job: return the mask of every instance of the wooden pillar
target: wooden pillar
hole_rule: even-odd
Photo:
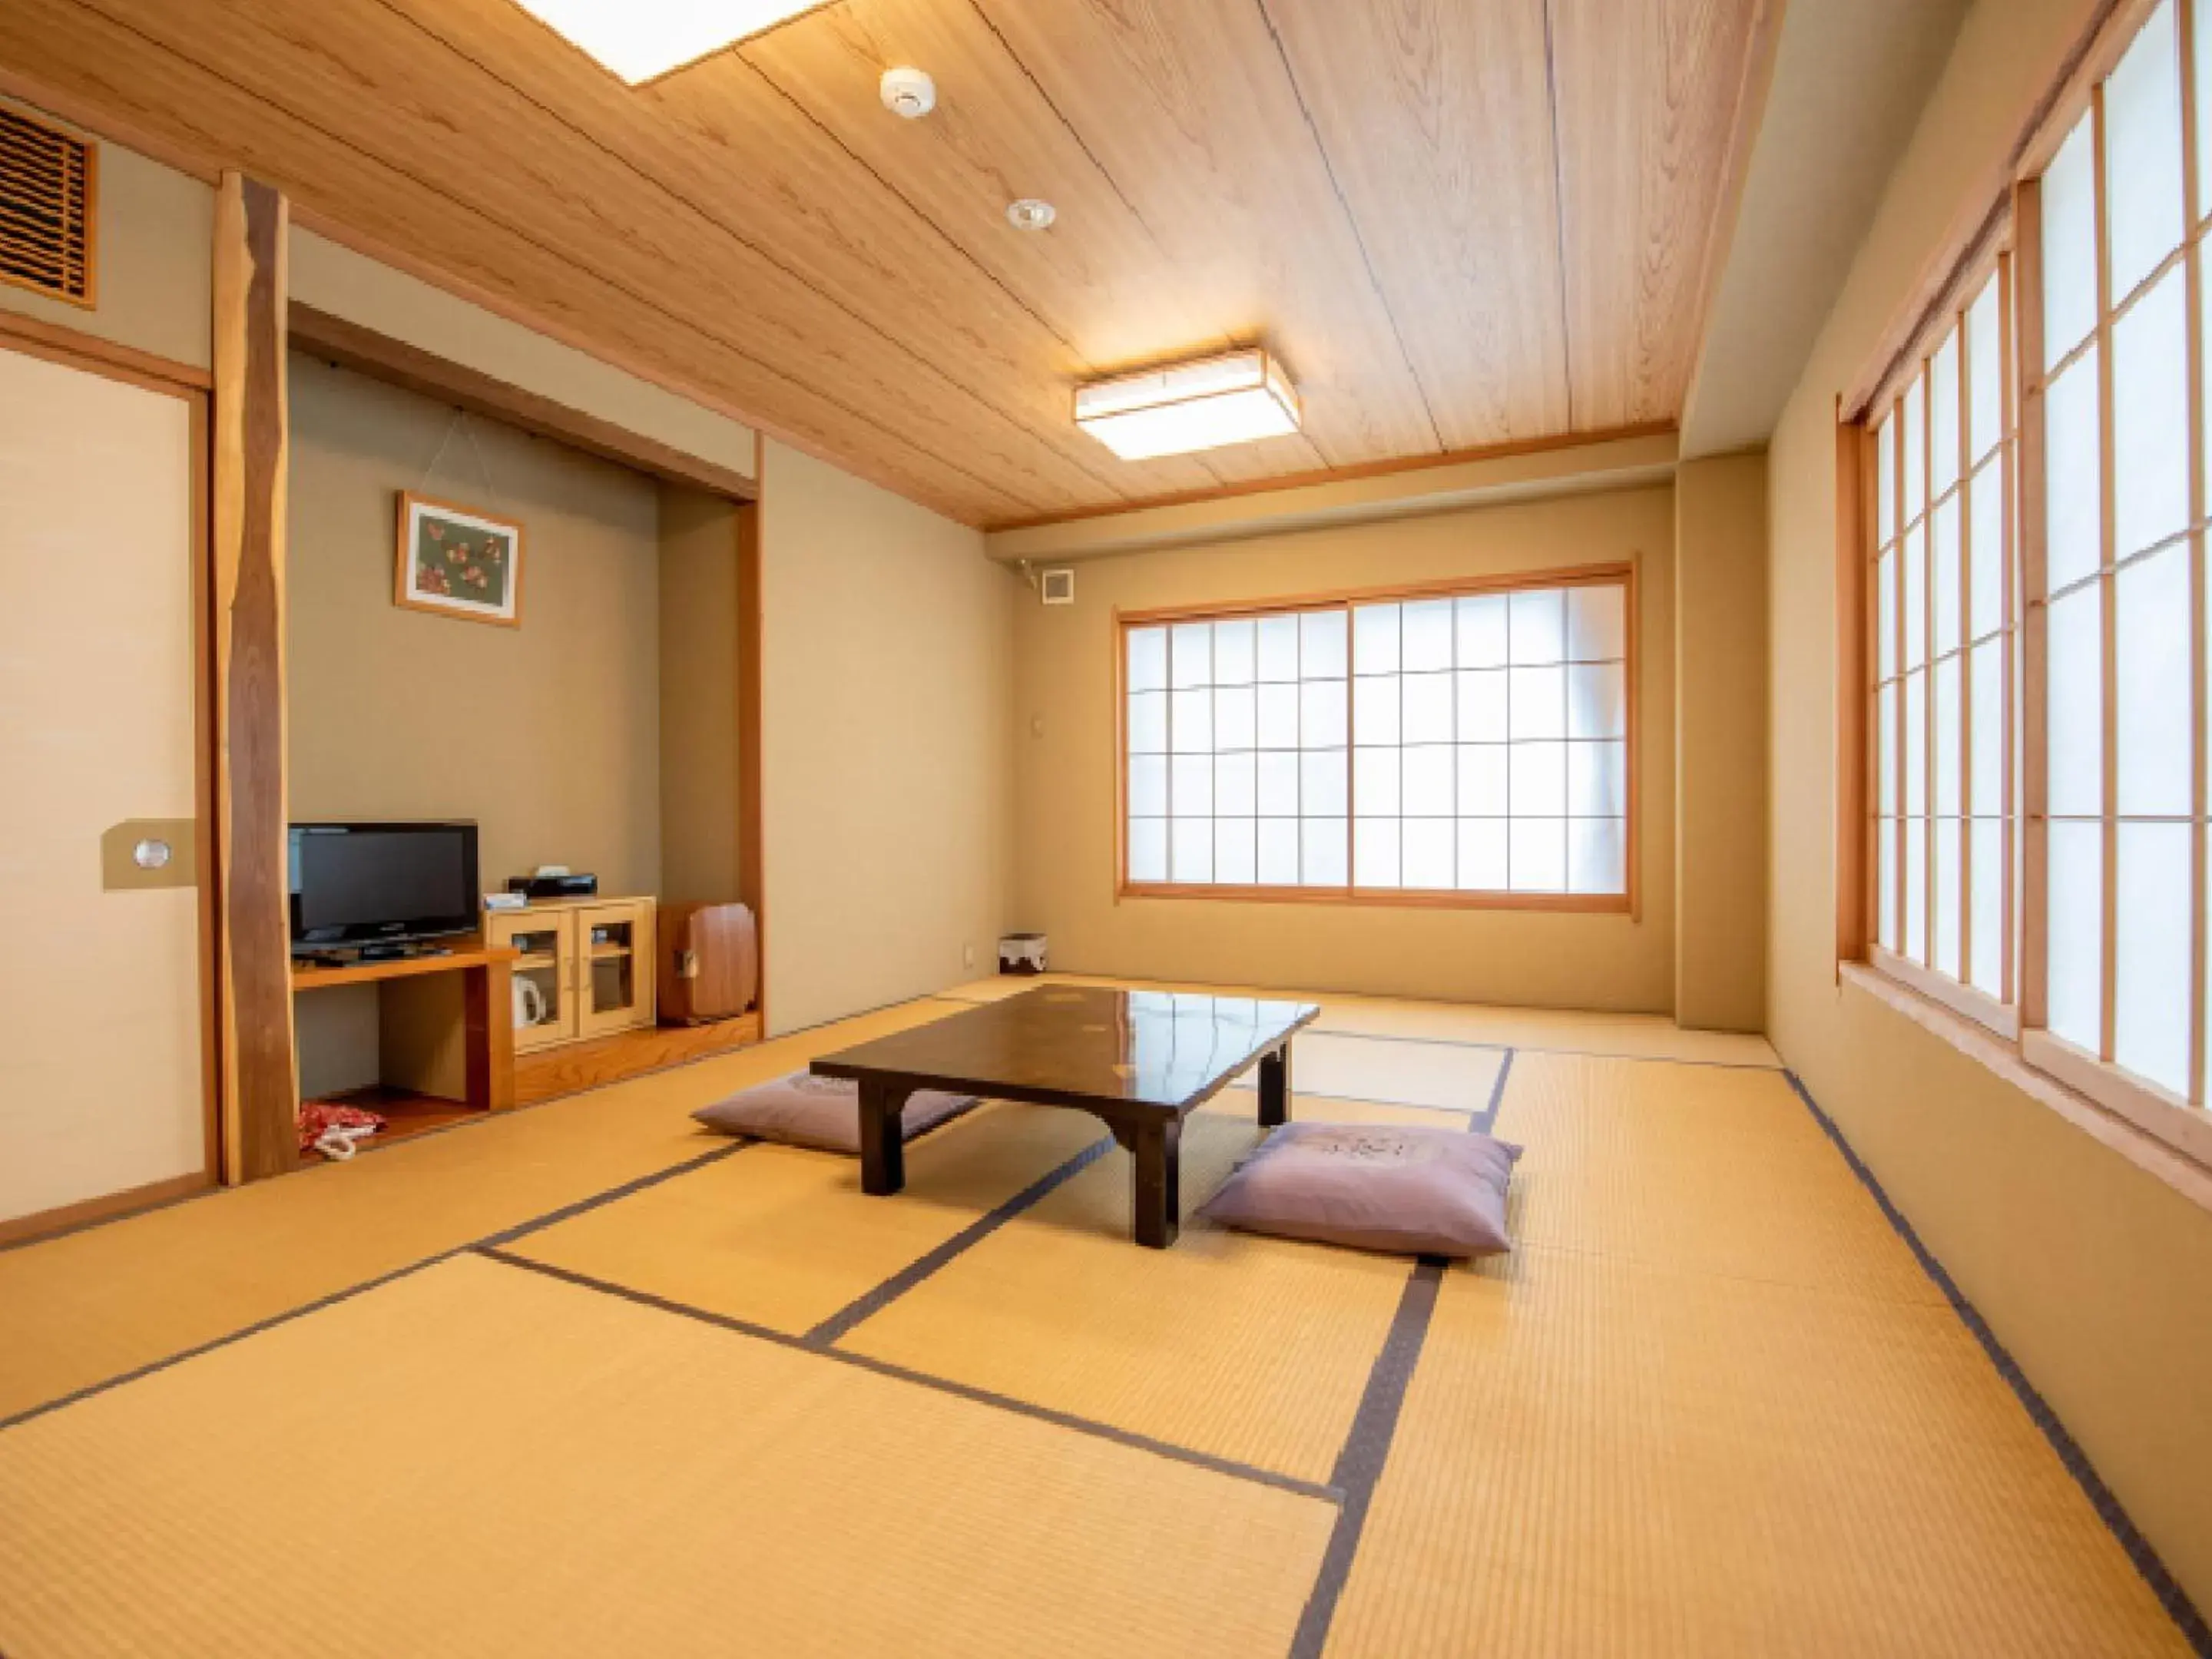
[[[285,546],[288,406],[286,356],[288,203],[272,186],[226,172],[217,194],[214,248],[213,604],[223,1176],[232,1185],[294,1168],[297,1094],[289,953],[285,680]]]
[[[766,502],[765,443],[756,436],[754,482],[759,498],[738,508],[738,790],[739,897],[753,910],[761,960],[757,994],[761,1036],[769,1037],[768,919],[765,901],[763,726],[763,590],[762,517]]]

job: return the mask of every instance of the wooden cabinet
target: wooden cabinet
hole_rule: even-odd
[[[488,913],[484,932],[488,944],[509,946],[519,953],[514,964],[514,1048],[520,1054],[655,1024],[654,938],[655,900],[647,898],[592,899],[532,904],[524,910]]]

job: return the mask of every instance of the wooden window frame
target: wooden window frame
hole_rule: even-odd
[[[1115,889],[1116,900],[1200,900],[1383,908],[1547,912],[1625,916],[1641,921],[1641,745],[1640,557],[1631,558],[1600,564],[1369,588],[1329,590],[1260,600],[1126,611],[1115,609],[1111,627],[1115,797]],[[1192,623],[1253,619],[1341,610],[1346,618],[1347,694],[1358,678],[1351,665],[1352,611],[1360,605],[1477,597],[1530,591],[1618,585],[1624,592],[1623,670],[1626,692],[1624,848],[1626,886],[1620,893],[1533,892],[1333,886],[1135,882],[1128,875],[1127,636],[1132,629]],[[1347,876],[1357,867],[1357,815],[1347,798]],[[1346,736],[1346,768],[1357,746]]]
[[[1856,392],[1838,399],[1838,625],[1837,956],[1838,981],[1850,978],[1977,1052],[1966,1031],[1978,1028],[1998,1071],[2046,1079],[2078,1112],[2166,1150],[2136,1157],[2145,1169],[2176,1152],[2195,1170],[2212,1170],[2212,1108],[2206,1012],[2208,836],[2207,562],[2205,341],[2189,362],[2190,526],[2184,535],[2114,561],[2111,334],[2115,319],[2165,273],[2183,269],[2191,336],[2205,327],[2199,301],[2212,242],[2212,181],[2198,177],[2196,29],[2212,26],[2212,0],[2176,0],[2185,199],[2183,244],[2124,297],[2108,293],[2102,88],[2161,0],[2102,0],[2023,126],[2002,175],[1955,228]],[[2018,631],[2008,695],[2014,939],[2009,1006],[1887,951],[1878,942],[1879,871],[1872,845],[1879,809],[1876,748],[1871,734],[1878,602],[1868,551],[1878,538],[1874,421],[1915,378],[1994,259],[2010,261],[2005,370],[2014,421],[2007,484],[2013,543],[2007,598],[2008,624]],[[2098,581],[2103,584],[2105,834],[2101,1053],[2093,1054],[2047,1030],[2048,976],[2045,440],[2040,177],[2085,115],[2094,124],[2098,304],[2103,500]],[[2115,1019],[2117,801],[2112,583],[2118,568],[2179,542],[2191,548],[2191,704],[2194,754],[2190,1073],[2198,1104],[2119,1066],[2112,1058]]]
[[[1854,787],[1838,790],[1839,827],[1838,961],[1863,961],[1925,997],[2009,1040],[2021,1032],[2021,690],[2026,640],[2021,579],[2020,454],[2022,422],[2014,309],[2018,303],[2012,216],[1992,216],[1856,418],[1838,428],[1839,647],[1841,703],[1853,706],[1839,729],[1839,776],[1850,775]],[[1881,942],[1880,839],[1886,831],[1881,799],[1880,562],[1888,551],[1899,554],[1899,628],[1905,619],[1905,549],[1917,531],[1925,547],[1923,739],[1923,912],[1930,958],[1937,919],[1936,679],[1934,524],[1942,502],[1955,498],[1960,508],[1960,641],[1948,654],[1960,661],[1959,975],[1890,950]],[[1973,984],[1972,824],[1990,816],[1972,811],[1972,658],[1978,646],[2003,642],[2001,802],[2003,913],[1998,928],[2001,995]],[[2006,514],[1999,626],[1978,640],[1972,629],[1972,577],[1977,556],[1972,500],[1977,478],[1994,465]],[[1995,285],[2000,389],[1997,441],[1977,457],[1971,432],[1973,369],[1969,319],[1973,306]],[[1933,363],[1942,347],[1956,339],[1959,452],[1955,477],[1943,492],[1935,489]],[[1921,516],[1907,521],[1905,399],[1926,398],[1920,417]],[[1879,441],[1896,443],[1891,544],[1881,542]],[[1899,839],[1898,939],[1904,945],[1904,839],[1913,819],[1902,784],[1893,821]],[[1908,672],[1901,638],[1893,683],[1902,688]],[[1902,723],[1907,704],[1900,689],[1895,716]]]

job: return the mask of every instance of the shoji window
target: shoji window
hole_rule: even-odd
[[[2212,125],[2201,113],[2212,66],[2203,27],[2212,6],[2156,5],[2080,112],[2023,199],[2033,202],[2041,305],[2022,327],[2031,410],[2042,420],[2041,477],[2026,479],[2025,508],[2041,519],[2025,566],[2031,622],[2030,685],[2041,679],[2029,735],[2039,742],[2040,775],[2031,769],[2028,884],[2039,923],[2040,1000],[2030,1000],[2028,1053],[2096,1093],[2103,1089],[2084,1066],[2112,1066],[2175,1101],[2204,1100],[2205,910],[2203,353],[2207,331],[2201,250],[2212,169]]]
[[[1932,348],[1918,356],[1875,423],[1870,757],[1874,769],[1874,938],[1881,963],[1984,1021],[2008,1030],[2015,944],[2013,686],[2020,625],[2010,501],[2015,433],[2010,385],[2010,266],[2002,256],[1987,262],[1960,303],[1942,315]]]
[[[1632,574],[1621,566],[1470,591],[1426,591],[1230,614],[1132,617],[1122,620],[1124,807],[1121,889],[1129,893],[1628,908],[1632,856]]]

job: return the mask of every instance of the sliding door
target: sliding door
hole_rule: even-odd
[[[0,1236],[92,1211],[125,1194],[154,1196],[185,1187],[208,1170],[210,1139],[203,1002],[204,942],[197,870],[212,854],[198,842],[198,410],[190,397],[0,344]]]

